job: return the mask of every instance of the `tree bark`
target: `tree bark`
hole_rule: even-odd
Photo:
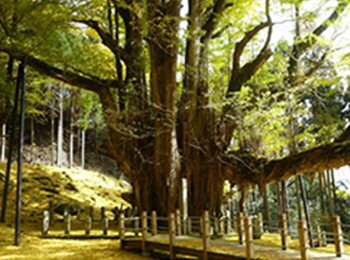
[[[31,128],[30,135],[30,139],[31,161],[32,163],[35,159],[34,149],[35,147],[35,139],[34,141],[35,135],[35,122],[33,114],[30,118],[30,127],[31,125],[30,130]]]
[[[70,112],[70,136],[69,155],[69,167],[72,168],[74,164],[74,118],[75,114],[74,103],[74,95],[75,97],[74,91],[71,91],[71,95]]]
[[[324,194],[325,185],[324,184],[324,177],[323,172],[318,172],[319,182],[319,189],[320,203],[320,207],[322,216],[324,216],[326,211],[325,205]]]
[[[309,208],[308,203],[307,196],[305,188],[305,185],[301,175],[298,176],[302,198],[304,208],[305,216],[307,223],[309,239],[310,243],[310,247],[314,247],[314,245],[312,233],[311,218],[310,220]]]
[[[327,177],[327,189],[328,193],[329,209],[329,213],[331,219],[335,214],[334,209],[334,200],[333,196],[332,187],[331,175],[330,170],[327,170],[325,173]]]
[[[1,145],[1,153],[0,160],[3,162],[5,162],[6,158],[5,159],[6,147],[6,124],[3,124],[2,127]]]
[[[265,214],[264,218],[266,221],[267,230],[269,230],[270,226],[270,213],[269,206],[268,195],[269,197],[268,193],[267,184],[266,184],[262,187],[264,187],[264,191],[262,195],[263,195],[264,207],[264,214]]]
[[[57,138],[57,165],[60,167],[62,167],[63,159],[63,118],[63,86],[61,86],[59,91],[59,118]]]
[[[86,135],[86,131],[84,130],[82,130],[81,135],[81,168],[84,169],[85,167],[85,147]]]

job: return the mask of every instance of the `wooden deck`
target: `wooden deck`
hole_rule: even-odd
[[[219,260],[240,260],[247,259],[245,256],[245,247],[236,243],[217,240],[210,240],[210,250],[208,250],[208,259]],[[189,256],[200,259],[203,259],[203,250],[202,239],[193,237],[183,236],[177,236],[175,245],[173,250],[177,257],[184,256]],[[254,245],[254,257],[250,259],[252,260],[256,259],[297,260],[301,259],[299,250],[285,250],[280,249]],[[146,251],[150,253],[156,252],[160,252],[165,254],[169,254],[169,236],[165,235],[156,235],[158,236],[149,237],[146,242]],[[131,237],[129,238],[125,238],[121,243],[122,247],[127,250],[133,250],[142,251],[142,238]],[[326,253],[319,253],[309,252],[309,259],[326,260],[336,260],[334,259],[350,260],[350,256],[344,255],[340,258],[335,257],[334,254]]]

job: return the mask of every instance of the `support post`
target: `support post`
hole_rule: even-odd
[[[152,211],[151,214],[151,232],[152,236],[156,236],[157,234],[157,215],[156,211]]]
[[[45,210],[43,213],[43,222],[42,231],[42,235],[48,235],[49,228],[50,224],[50,218],[49,211]]]
[[[125,238],[125,218],[124,213],[120,213],[119,218],[119,237],[121,245],[121,249],[124,249],[124,242],[123,242]]]
[[[90,235],[90,233],[92,226],[92,220],[90,216],[86,216],[86,222],[85,233],[86,235]]]
[[[249,216],[244,218],[245,239],[246,257],[247,260],[249,260],[253,258],[254,256],[253,242],[252,229],[252,220]]]
[[[180,236],[182,233],[181,217],[181,214],[179,209],[178,208],[175,212],[176,224],[176,235]]]
[[[147,251],[146,245],[147,237],[147,212],[145,211],[143,211],[141,215],[141,220],[142,236],[142,253],[144,256],[148,256]]]
[[[342,257],[343,251],[344,253],[343,246],[343,239],[341,226],[340,217],[338,216],[333,216],[332,219],[333,228],[334,236],[334,240],[336,255],[338,257]]]
[[[175,234],[176,236],[175,229],[175,217],[174,213],[170,213],[169,216],[169,256],[171,260],[172,260],[176,259],[175,250],[174,251],[175,243]]]
[[[239,241],[239,242],[242,246],[244,242],[243,239],[244,230],[243,217],[243,212],[238,212],[237,217],[237,230]]]
[[[108,235],[109,221],[108,217],[105,216],[103,220],[104,225],[103,234],[103,235],[107,236]]]
[[[282,213],[280,213],[279,216],[279,226],[280,230],[281,242],[282,250],[287,250],[288,248],[288,238],[287,221],[286,214]]]
[[[10,137],[8,145],[8,153],[6,169],[5,181],[4,185],[2,201],[2,208],[1,212],[0,221],[1,223],[5,223],[7,204],[7,199],[9,191],[10,178],[11,172],[12,157],[13,153],[13,149],[15,145],[15,129],[17,125],[16,120],[18,108],[18,104],[21,85],[21,75],[23,72],[23,68],[21,64],[18,68],[18,73],[15,93],[14,106],[12,112],[11,124],[10,133]]]
[[[21,220],[22,198],[22,180],[23,158],[24,135],[25,119],[25,110],[26,88],[26,58],[24,58],[19,67],[19,69],[22,73],[18,76],[21,83],[21,98],[20,115],[20,119],[18,139],[18,145],[17,168],[17,179],[16,200],[16,204],[15,225],[15,245],[18,246],[20,245]]]
[[[301,256],[301,260],[307,260],[309,259],[309,255],[308,236],[308,232],[307,225],[306,221],[303,220],[298,222],[299,243],[300,252]]]
[[[208,258],[208,252],[210,249],[210,228],[209,213],[208,211],[204,211],[202,217],[202,230],[203,248],[203,260],[207,260]]]
[[[65,226],[65,235],[69,235],[71,230],[71,215],[68,213],[67,213],[64,218]]]

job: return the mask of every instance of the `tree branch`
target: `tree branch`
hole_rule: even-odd
[[[203,43],[207,43],[210,40],[215,29],[217,24],[217,17],[222,14],[225,10],[231,6],[225,2],[228,2],[225,0],[216,0],[213,10],[209,16],[209,17],[206,23],[203,25],[202,30],[206,32],[204,34],[201,38],[201,42]]]
[[[22,60],[26,55],[27,59],[27,64],[34,69],[41,73],[71,85],[87,90],[98,93],[104,88],[111,88],[117,86],[117,81],[113,80],[108,80],[100,79],[96,77],[91,78],[85,77],[75,73],[68,71],[63,70],[53,66],[30,55],[18,52],[12,51],[8,49],[0,47],[0,52],[4,52],[7,53],[13,57],[18,60]]]
[[[350,0],[338,0],[338,4],[337,6],[329,17],[320,25],[315,29],[299,43],[294,45],[299,51],[301,53],[305,51],[317,41],[317,37],[321,36],[322,33],[328,29],[330,25],[336,21],[339,17],[340,15],[350,3]],[[311,41],[310,42],[309,38],[312,37]]]
[[[270,160],[263,158],[256,159],[248,154],[244,154],[239,158],[232,153],[224,155],[223,159],[225,162],[225,174],[227,179],[231,181],[231,183],[237,183],[245,185],[260,185],[268,183],[277,182],[289,178],[293,176],[302,174],[311,175],[315,173],[331,169],[335,169],[349,164],[350,158],[350,127],[348,127],[334,142],[291,155],[285,157],[280,159]],[[242,155],[242,152],[237,153]]]
[[[128,56],[125,52],[122,47],[119,46],[119,42],[112,37],[114,36],[104,30],[100,27],[98,22],[94,20],[90,19],[91,20],[77,19],[73,19],[74,22],[81,23],[86,25],[93,29],[97,32],[101,39],[103,44],[109,48],[116,56],[116,57],[120,57],[126,64],[128,64],[128,60],[127,56]]]

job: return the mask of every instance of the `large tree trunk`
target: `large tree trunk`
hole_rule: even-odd
[[[177,34],[179,22],[180,1],[175,0],[165,4],[161,4],[156,1],[151,1],[148,5],[150,15],[149,20],[150,31],[149,34],[150,40],[151,72],[151,97],[154,107],[153,111],[155,119],[154,164],[154,175],[155,185],[159,188],[156,197],[151,199],[157,200],[160,214],[166,214],[166,209],[173,212],[177,198],[177,187],[179,183],[179,167],[176,131],[176,122],[175,101],[176,89],[177,85],[176,80],[176,69],[177,63],[178,41]]]

